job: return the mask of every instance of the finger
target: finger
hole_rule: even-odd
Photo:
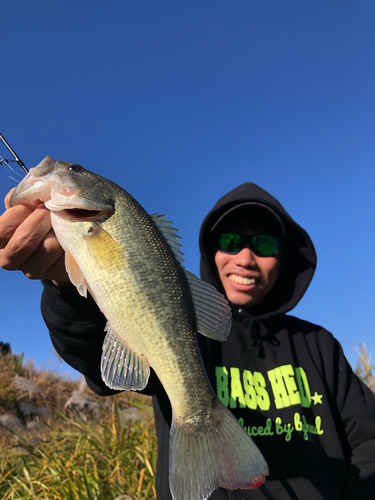
[[[6,196],[4,201],[5,205],[5,208],[8,209],[11,207],[10,203],[10,199],[11,195],[16,188],[12,188]]]
[[[10,199],[12,194],[15,190],[17,188],[12,188],[5,197],[4,201],[5,205],[5,207],[7,210],[11,208]],[[43,203],[39,200],[37,200],[23,204],[22,205],[29,206],[31,209],[31,207],[35,207],[41,203]],[[17,205],[20,206],[22,206],[21,205]]]
[[[30,279],[47,279],[70,282],[68,276],[65,270],[65,256],[64,251],[60,245],[52,229],[43,239],[35,252],[29,257],[25,263],[20,266],[20,270]]]
[[[71,282],[65,268],[65,253],[60,259],[47,270],[44,279],[48,279],[55,282],[58,282],[61,286],[67,284],[71,285]]]
[[[8,242],[21,224],[37,209],[35,208],[41,207],[41,203],[38,199],[38,201],[31,203],[10,208],[5,211],[0,217],[0,249],[5,248]]]
[[[20,266],[24,264],[38,248],[44,238],[52,229],[49,211],[43,205],[39,205],[15,230],[12,226],[13,221],[9,221],[8,228],[8,232],[5,237],[6,241],[2,251],[0,249],[0,266],[5,269],[12,270],[20,269]],[[13,230],[14,232],[9,240],[9,235]],[[3,246],[0,240],[0,248]],[[1,217],[5,217],[6,213]]]

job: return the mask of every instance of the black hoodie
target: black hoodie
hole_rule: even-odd
[[[260,203],[272,209],[282,220],[287,235],[283,247],[283,258],[282,270],[261,314],[253,316],[242,308],[232,305],[233,321],[228,341],[221,343],[199,336],[198,341],[208,376],[215,391],[223,403],[228,406],[260,448],[269,465],[270,473],[265,484],[276,500],[339,500],[373,500],[375,496],[375,397],[353,373],[337,340],[323,328],[286,314],[297,304],[304,294],[313,276],[316,265],[316,254],[312,243],[306,232],[292,220],[277,200],[255,184],[245,183],[221,198],[204,220],[200,233],[201,277],[223,292],[212,258],[212,226],[229,209],[242,203],[253,202]],[[66,361],[86,376],[89,386],[99,394],[107,395],[115,393],[103,384],[98,370],[105,320],[91,300],[87,301],[75,293],[62,293],[46,281],[42,304],[42,311],[56,349]],[[158,500],[170,500],[168,455],[171,408],[165,393],[154,373],[146,390],[153,396],[158,443],[158,460],[156,482]],[[260,489],[251,491],[218,489],[210,496],[211,500],[264,500],[268,494]]]

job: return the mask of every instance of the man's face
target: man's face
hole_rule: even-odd
[[[230,302],[246,309],[250,309],[261,304],[267,295],[272,289],[276,282],[278,276],[280,265],[280,250],[275,256],[269,257],[262,257],[258,256],[252,251],[247,243],[245,247],[237,254],[230,254],[216,251],[215,256],[215,263],[227,297]],[[225,225],[222,230],[225,231],[237,232],[249,236],[257,234],[270,234],[266,227],[252,230],[248,227],[244,221],[240,219],[234,223]]]

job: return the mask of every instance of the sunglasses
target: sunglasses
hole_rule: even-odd
[[[277,237],[269,235],[244,235],[237,233],[227,232],[220,234],[217,243],[217,249],[224,253],[233,254],[237,254],[244,248],[247,243],[254,254],[261,257],[267,257],[274,256],[277,254],[279,247],[279,240]]]

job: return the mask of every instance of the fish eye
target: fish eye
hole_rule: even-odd
[[[75,172],[73,171],[78,171],[80,167],[77,165],[69,165],[68,167],[68,171]]]

